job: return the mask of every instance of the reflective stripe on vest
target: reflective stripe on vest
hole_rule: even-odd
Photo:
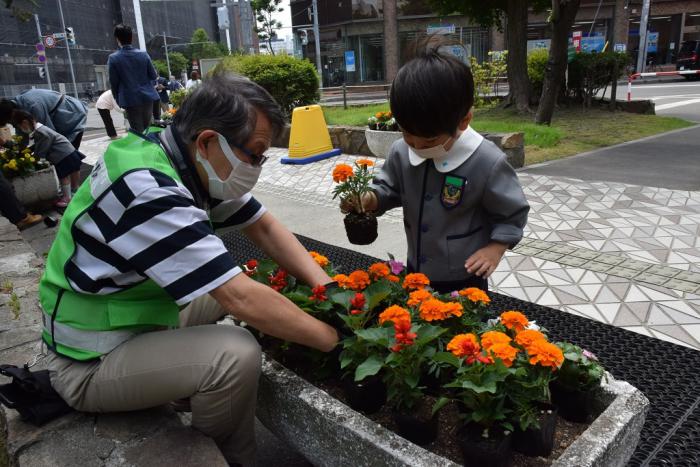
[[[51,315],[42,313],[44,331],[53,336],[55,340],[63,345],[77,349],[86,349],[101,354],[106,354],[124,342],[130,339],[138,333],[120,330],[110,331],[92,331],[82,330],[54,321],[52,330]]]

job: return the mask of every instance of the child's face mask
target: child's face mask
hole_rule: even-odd
[[[417,144],[412,138],[411,141],[406,141],[409,146],[411,151],[421,158],[426,159],[439,159],[445,157],[449,151],[444,147],[450,145],[454,138],[450,136],[447,140],[440,144],[430,147],[418,149],[410,143]]]

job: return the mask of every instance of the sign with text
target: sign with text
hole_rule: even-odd
[[[574,31],[572,37],[573,35],[573,46],[575,49],[577,53],[581,51],[581,46],[582,32],[580,31]]]
[[[437,25],[428,25],[427,30],[427,34],[440,34],[444,35],[449,34],[455,34],[455,24],[439,24]]]
[[[626,50],[626,44],[624,43],[616,43],[614,46],[614,51],[617,52],[625,52]]]
[[[356,71],[355,64],[355,57],[354,50],[349,50],[351,51],[345,51],[345,60],[346,72],[354,72]]]
[[[650,53],[656,53],[658,50],[658,45],[659,33],[657,32],[649,32],[647,38],[647,52]]]

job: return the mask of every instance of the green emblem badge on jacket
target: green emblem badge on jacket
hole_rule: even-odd
[[[458,205],[461,201],[466,183],[466,179],[457,176],[447,175],[442,188],[441,197],[441,202],[443,206],[449,209]]]

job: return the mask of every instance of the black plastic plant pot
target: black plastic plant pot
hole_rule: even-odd
[[[437,438],[439,414],[436,414],[428,419],[421,418],[413,414],[398,412],[393,412],[392,415],[397,427],[398,434],[404,438],[418,445],[426,445],[434,441]]]
[[[345,216],[344,223],[347,237],[350,243],[357,245],[368,245],[375,241],[378,235],[378,225],[376,217],[374,215],[367,213],[355,213],[353,212]]]
[[[495,467],[507,467],[511,465],[513,452],[512,445],[512,435],[509,431],[507,434],[500,430],[494,429],[490,430],[488,438],[482,436],[485,427],[473,423],[469,423],[462,427],[457,433],[457,441],[463,455],[464,465],[471,467],[480,467],[484,466]]]
[[[591,391],[571,390],[559,384],[555,381],[550,384],[550,389],[552,402],[558,409],[559,415],[566,420],[577,423],[586,423],[590,421],[593,415],[593,396]]]
[[[551,404],[542,403],[537,407],[540,411],[538,417],[539,427],[530,427],[524,431],[517,429],[513,435],[513,446],[514,450],[527,456],[536,457],[536,456],[549,457],[553,449],[557,418],[557,409]]]
[[[347,403],[354,410],[367,414],[371,414],[377,412],[386,402],[387,393],[386,392],[386,387],[379,376],[372,376],[358,382],[351,380],[343,380],[343,389]]]

